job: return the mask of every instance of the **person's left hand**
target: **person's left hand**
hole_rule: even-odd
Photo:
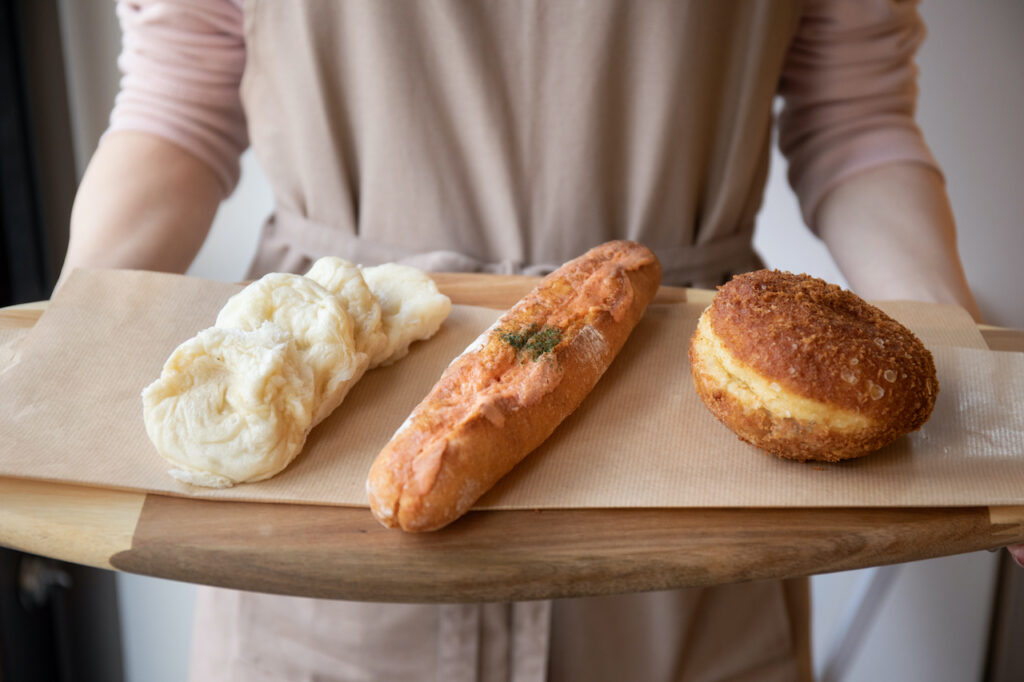
[[[1006,548],[1021,567],[1024,567],[1024,544],[1013,545],[1009,546]]]

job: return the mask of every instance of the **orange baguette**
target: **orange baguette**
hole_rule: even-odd
[[[375,460],[366,482],[372,512],[382,524],[411,532],[439,529],[461,516],[494,484],[547,438],[562,421],[577,408],[612,362],[658,289],[662,266],[648,248],[632,242],[612,241],[592,249],[544,278],[537,287],[506,313],[446,369],[432,390],[410,415]]]

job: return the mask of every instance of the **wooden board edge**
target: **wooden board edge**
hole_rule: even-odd
[[[251,503],[191,501],[153,495],[148,498],[132,547],[111,558],[118,570],[187,582],[262,592],[319,598],[426,603],[563,598],[694,587],[744,581],[798,577],[943,556],[999,547],[1015,540],[1024,542],[1024,528],[992,527],[988,507],[942,509],[833,509],[810,515],[791,509],[608,510],[471,512],[450,527],[426,536],[384,529],[363,509],[286,506],[272,511]],[[231,531],[247,523],[260,531],[244,535]],[[747,529],[741,534],[722,533],[737,526]]]
[[[111,556],[130,548],[147,494],[6,477],[0,478],[0,544],[35,554],[100,568],[112,569]]]
[[[1019,535],[1024,533],[1024,506],[994,506],[989,508],[990,523],[994,526],[1004,528],[1007,533],[1011,533]]]

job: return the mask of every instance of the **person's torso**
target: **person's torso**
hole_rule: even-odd
[[[247,65],[242,87],[252,143],[275,191],[278,250],[287,242],[292,261],[333,253],[365,264],[399,259],[433,269],[543,272],[605,240],[624,237],[648,244],[663,262],[666,283],[706,285],[756,263],[750,242],[768,168],[774,95],[787,48],[799,21],[798,2],[726,3],[716,1],[541,0],[405,2],[394,0],[316,1],[285,3],[246,0]]]

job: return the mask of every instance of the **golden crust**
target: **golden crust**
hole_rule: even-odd
[[[778,455],[792,459],[834,461],[864,455],[923,425],[930,415],[939,389],[932,355],[908,329],[852,293],[807,275],[762,270],[736,277],[721,288],[705,314],[713,334],[735,362],[778,386],[782,393],[817,402],[824,411],[851,413],[866,417],[867,425],[839,429],[820,420],[786,417],[760,406],[745,404],[725,390],[719,373],[712,371],[715,360],[697,349],[698,334],[691,340],[690,357],[697,392],[714,415],[747,442]]]
[[[582,402],[618,353],[659,286],[662,269],[653,253],[637,243],[617,241],[601,245],[556,270],[511,309],[478,342],[452,364],[375,460],[366,483],[372,511],[382,524],[410,531],[428,531],[443,527],[466,512],[471,505],[547,437]],[[513,334],[545,328],[561,330],[535,353]]]

